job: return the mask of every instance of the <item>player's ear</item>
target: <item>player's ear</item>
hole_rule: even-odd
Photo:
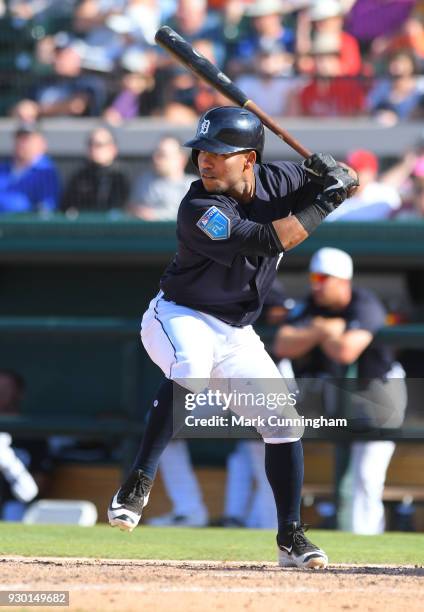
[[[246,154],[245,169],[253,167],[256,162],[256,151],[252,150]]]

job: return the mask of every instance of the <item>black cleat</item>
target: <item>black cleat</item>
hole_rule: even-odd
[[[137,525],[140,520],[142,514],[143,508],[147,505],[151,488],[153,484],[152,480],[144,474],[143,470],[135,470],[129,474],[127,479],[114,496],[111,501],[108,508],[108,518],[109,522],[112,527],[118,526],[121,530],[128,531],[132,531]]]
[[[316,546],[306,537],[304,532],[307,530],[307,526],[300,523],[294,522],[283,536],[277,536],[278,556],[278,563],[280,567],[295,567],[313,569],[320,569],[325,568],[328,564],[328,558],[324,551]]]

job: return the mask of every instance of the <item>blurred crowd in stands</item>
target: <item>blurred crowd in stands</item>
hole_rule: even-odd
[[[14,117],[17,125],[11,157],[0,164],[0,213],[64,211],[71,218],[81,211],[116,211],[147,220],[174,220],[180,199],[195,176],[186,152],[172,134],[172,125],[194,123],[199,114],[210,107],[229,103],[223,96],[193,76],[154,43],[154,34],[160,25],[169,24],[214,63],[223,68],[247,94],[272,115],[330,117],[372,116],[385,126],[424,117],[424,0],[40,0],[0,0],[0,115]],[[381,166],[373,151],[351,151],[346,161],[360,173],[361,185],[356,196],[330,216],[327,221],[421,218],[424,212],[424,137],[417,136],[416,146],[408,151],[399,151],[400,161],[387,169],[386,159]],[[64,177],[49,154],[47,140],[39,128],[39,120],[54,117],[98,117],[99,124],[89,135],[84,159],[71,175]],[[125,121],[145,115],[170,122],[170,132],[156,145],[151,168],[129,177],[125,163],[121,163],[116,132]]]
[[[42,117],[73,116],[100,116],[113,125],[141,116],[155,116],[181,123],[192,122],[206,108],[226,103],[225,98],[190,74],[154,43],[155,31],[163,24],[170,25],[209,59],[220,67],[270,114],[292,116],[300,115],[334,117],[370,115],[386,125],[424,116],[424,2],[420,0],[0,0],[0,114],[16,116],[27,122]]]
[[[124,164],[119,161],[119,149],[114,130],[105,124],[94,128],[88,135],[85,153],[67,180],[63,180],[54,160],[49,156],[47,142],[37,123],[23,123],[18,125],[14,135],[12,156],[0,163],[0,213],[16,213],[37,212],[44,216],[54,212],[63,212],[71,219],[77,217],[80,212],[101,212],[131,216],[148,221],[175,221],[179,204],[192,182],[198,178],[189,159],[189,153],[172,133],[161,137],[154,150],[150,167],[131,178]],[[379,159],[372,151],[364,149],[350,151],[345,160],[359,174],[360,186],[355,195],[328,217],[327,222],[340,221],[375,221],[387,219],[401,220],[424,218],[424,132],[417,140],[415,146],[401,155],[399,161],[380,171]]]

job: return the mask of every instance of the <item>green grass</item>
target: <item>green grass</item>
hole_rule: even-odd
[[[0,523],[0,555],[7,555],[110,558],[195,560],[263,561],[275,561],[274,532],[258,530],[228,529],[196,529],[140,527],[130,535],[102,524],[91,528],[83,528],[72,526],[52,526],[42,525],[32,526],[13,523]],[[326,550],[332,563],[353,563],[422,564],[423,558],[419,551],[424,550],[424,534],[389,533],[379,536],[357,536],[347,533],[328,531],[310,531],[312,540]]]

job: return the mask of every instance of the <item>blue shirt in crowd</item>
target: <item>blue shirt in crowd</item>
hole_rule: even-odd
[[[0,163],[0,213],[51,211],[57,208],[60,196],[60,182],[57,170],[52,160],[46,155],[41,155],[28,167],[21,169],[14,168],[12,160]]]

